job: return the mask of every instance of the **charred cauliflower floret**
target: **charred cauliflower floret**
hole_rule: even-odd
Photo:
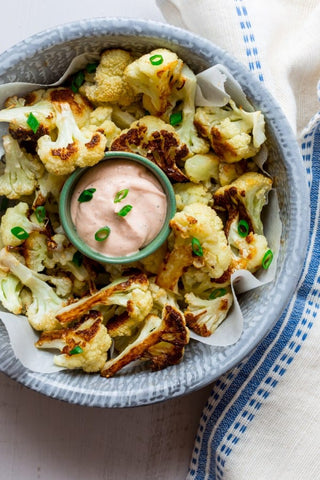
[[[247,172],[230,184],[220,188],[214,193],[214,206],[227,212],[228,216],[226,227],[226,234],[228,235],[231,222],[238,216],[240,220],[244,220],[248,222],[249,226],[249,232],[253,232],[262,235],[263,233],[263,225],[261,219],[261,214],[263,206],[267,203],[268,194],[272,187],[272,180],[268,177],[262,174],[255,172]]]
[[[125,70],[125,77],[130,86],[133,88],[136,94],[143,94],[143,105],[152,115],[159,116],[166,111],[170,102],[170,95],[177,80],[179,79],[183,65],[182,61],[174,52],[161,48],[153,51],[140,57],[133,62],[129,64]]]
[[[140,359],[146,361],[148,361],[152,370],[159,370],[171,365],[179,363],[183,356],[185,346],[189,341],[189,332],[186,326],[183,314],[177,309],[170,305],[166,305],[163,310],[161,318],[154,314],[149,314],[137,338],[126,347],[119,355],[112,359],[108,360],[101,371],[101,376],[110,377],[114,375],[121,369],[133,361]]]
[[[181,212],[176,213],[170,223],[172,229],[174,234],[174,245],[172,250],[165,259],[157,277],[157,284],[164,288],[175,291],[179,280],[186,268],[192,265],[205,270],[211,278],[220,278],[228,268],[231,261],[231,250],[223,230],[223,223],[215,211],[210,207],[200,203],[194,203],[185,207]]]
[[[225,107],[197,107],[195,117],[195,124],[199,134],[210,141],[211,146],[215,152],[224,162],[231,163],[237,162],[243,159],[255,156],[266,139],[264,131],[264,119],[263,115],[260,111],[246,112],[242,108],[238,108],[231,99]]]
[[[99,130],[93,131],[87,127],[79,128],[76,122],[69,104],[67,103],[61,103],[56,109],[56,121],[58,132],[57,137],[54,141],[49,135],[42,135],[38,140],[37,152],[46,169],[50,172],[56,175],[65,175],[72,172],[77,167],[82,167],[95,165],[103,158],[107,143],[107,139]]]
[[[110,149],[117,151],[125,151],[139,154],[147,158],[157,164],[168,176],[172,180],[178,182],[183,182],[189,180],[181,170],[178,165],[188,157],[190,153],[187,146],[181,142],[173,127],[160,119],[150,115],[144,117],[133,123],[129,129],[123,131],[112,143]]]
[[[89,120],[89,126],[88,128],[94,131],[98,130],[103,133],[107,140],[106,146],[109,148],[112,142],[121,132],[121,131],[112,120],[112,115],[113,109],[109,106],[98,106],[91,114]]]
[[[105,363],[107,358],[107,353],[111,346],[112,342],[106,328],[102,323],[103,317],[101,313],[96,311],[92,311],[87,314],[74,326],[67,328],[59,329],[49,332],[44,332],[36,343],[36,347],[44,349],[59,349],[62,354],[54,356],[54,362],[57,366],[64,367],[68,369],[81,369],[86,372],[99,372]]]
[[[101,289],[92,295],[83,298],[67,306],[58,312],[57,317],[61,324],[68,324],[79,318],[85,313],[94,308],[101,306],[110,306],[117,305],[123,308],[123,313],[126,309],[129,318],[123,317],[125,322],[128,318],[137,324],[142,322],[151,310],[152,306],[152,298],[148,288],[149,283],[145,274],[138,274],[126,278],[122,278],[115,282]]]
[[[20,148],[18,142],[9,135],[5,135],[2,140],[5,153],[5,162],[3,174],[0,177],[0,195],[4,195],[10,199],[18,199],[24,195],[29,195],[33,193],[38,183],[38,179],[44,174],[44,169],[43,165],[36,157],[29,154],[27,152]]]
[[[21,296],[23,285],[17,277],[11,273],[0,268],[0,300],[3,306],[9,311],[17,315],[22,313],[23,309],[23,304]]]
[[[191,293],[185,294],[185,300],[187,304],[187,308],[184,313],[188,327],[198,334],[198,335],[206,337],[211,335],[225,319],[233,302],[233,298],[232,293],[226,291],[225,293],[217,298],[211,299],[203,299]]]
[[[92,104],[97,105],[108,103],[117,103],[121,105],[128,105],[134,101],[135,97],[134,90],[124,74],[126,67],[134,61],[134,57],[127,51],[120,49],[111,49],[102,52],[99,63],[94,74],[86,75],[86,80],[80,88],[79,91],[89,99]]]
[[[59,327],[59,324],[55,316],[57,311],[61,309],[68,301],[59,297],[55,292],[53,288],[48,285],[48,283],[40,279],[37,273],[33,271],[24,265],[12,254],[4,247],[0,252],[0,268],[4,271],[10,272],[20,280],[20,282],[30,290],[32,295],[32,302],[27,306],[26,315],[32,327],[36,330],[42,331],[45,330],[52,330]]]

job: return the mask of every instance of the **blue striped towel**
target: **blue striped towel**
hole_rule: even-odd
[[[320,45],[320,1],[310,0],[299,2],[270,0],[263,5],[253,0],[200,0],[194,3],[181,0],[158,0],[157,4],[168,21],[206,37],[238,58],[269,88],[281,105],[299,139],[310,191],[311,213],[311,229],[307,255],[302,273],[294,295],[274,327],[248,358],[216,381],[201,417],[189,467],[188,480],[301,480],[320,477],[319,471],[320,429],[319,419],[320,409],[320,376],[319,372],[320,316],[319,222],[320,210],[319,190],[320,164],[320,114],[319,110],[320,92],[320,58],[318,54]]]

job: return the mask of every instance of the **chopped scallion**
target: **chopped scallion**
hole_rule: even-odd
[[[71,83],[71,88],[74,93],[76,93],[80,90],[79,89],[84,82],[84,73],[82,70],[73,75]]]
[[[129,189],[124,189],[117,192],[114,198],[114,203],[118,203],[122,201],[128,195],[129,191]]]
[[[272,250],[268,249],[270,250],[267,250],[263,257],[262,262],[262,266],[264,269],[268,269],[272,263],[273,257],[274,256]]]
[[[31,111],[27,119],[27,123],[28,125],[34,133],[36,133],[40,125],[40,123],[37,119],[33,114]]]
[[[90,73],[94,73],[96,71],[98,64],[98,62],[95,62],[87,64],[86,69],[87,72]]]
[[[90,188],[82,191],[78,198],[78,201],[81,203],[87,202],[93,199],[93,193],[97,190],[94,188]]]
[[[191,242],[192,246],[192,252],[198,256],[203,256],[203,250],[200,242],[197,238],[193,237],[192,238]]]
[[[163,56],[159,54],[158,54],[151,56],[149,59],[151,64],[155,66],[160,65],[163,63]]]
[[[36,206],[35,213],[36,217],[39,223],[43,223],[46,217],[46,210],[44,206],[38,206],[37,208]]]
[[[181,123],[182,119],[182,111],[177,111],[179,112],[172,113],[169,120],[171,125],[174,126],[180,123]]]
[[[238,224],[238,234],[243,238],[247,237],[247,236],[249,233],[249,225],[247,221],[245,220],[240,220]]]
[[[29,233],[23,228],[19,226],[16,226],[11,229],[11,233],[17,238],[20,240],[24,240],[28,238],[29,237]]]
[[[125,217],[132,209],[132,205],[126,205],[118,212],[117,213],[118,216]]]
[[[69,353],[69,355],[73,355],[83,353],[83,348],[82,350],[81,346],[78,345],[74,347]]]
[[[213,300],[214,299],[218,298],[225,295],[227,292],[228,291],[224,288],[219,288],[214,290],[213,290],[209,296],[209,299]]]
[[[75,265],[80,267],[82,265],[83,261],[83,256],[80,251],[76,251],[73,256],[72,261]]]
[[[110,227],[106,226],[105,226],[96,231],[95,236],[95,240],[98,241],[102,241],[106,240],[109,236],[111,231]]]

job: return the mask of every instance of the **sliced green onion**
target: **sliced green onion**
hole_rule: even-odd
[[[20,240],[23,240],[28,238],[29,237],[29,233],[24,229],[22,227],[16,226],[11,229],[11,233],[17,238]]]
[[[37,119],[33,114],[32,112],[31,112],[28,117],[27,122],[28,125],[34,133],[36,133],[40,125],[40,123]]]
[[[73,256],[72,261],[75,265],[80,267],[82,265],[83,261],[83,256],[80,251],[76,251]]]
[[[238,234],[243,238],[247,237],[247,236],[249,233],[249,225],[247,221],[245,220],[240,220],[238,224]]]
[[[77,93],[80,87],[84,82],[84,73],[82,70],[78,72],[72,77],[71,88],[74,93]]]
[[[128,195],[129,191],[129,189],[123,189],[116,193],[115,197],[114,198],[114,203],[118,203],[122,201]]]
[[[69,355],[73,355],[83,353],[83,348],[82,350],[81,346],[78,345],[74,347],[69,353]]]
[[[35,213],[36,217],[39,223],[43,223],[46,217],[46,210],[44,206],[38,206],[37,208],[36,206]]]
[[[157,66],[157,65],[161,65],[163,62],[163,56],[159,54],[158,54],[151,56],[149,59],[151,64]]]
[[[215,299],[225,295],[227,292],[228,291],[224,288],[219,288],[214,290],[213,290],[209,296],[209,299]]]
[[[178,124],[182,121],[182,111],[177,111],[179,112],[172,113],[170,116],[170,117],[169,121],[172,126],[174,126]]]
[[[98,62],[93,62],[95,63],[91,63],[87,64],[86,69],[87,72],[90,73],[94,73],[96,71],[98,64]]]
[[[270,250],[267,250],[263,257],[262,262],[262,266],[264,269],[268,269],[271,264],[273,260],[273,255],[274,257],[272,250],[268,249]]]
[[[191,242],[192,246],[192,252],[198,256],[203,256],[203,250],[200,242],[197,238],[193,237],[192,238]]]
[[[118,212],[117,213],[118,216],[125,217],[132,209],[132,205],[126,205]]]
[[[98,241],[102,241],[106,240],[109,236],[111,231],[110,227],[106,226],[101,228],[95,233],[95,240]]]
[[[94,188],[90,188],[82,191],[78,198],[78,201],[81,203],[87,202],[93,199],[93,193],[97,190]]]

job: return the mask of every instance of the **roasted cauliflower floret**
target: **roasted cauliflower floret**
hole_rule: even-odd
[[[160,119],[151,115],[144,117],[133,123],[129,129],[123,131],[112,143],[110,149],[117,151],[126,151],[140,154],[157,164],[168,176],[172,180],[178,182],[183,182],[189,180],[181,170],[178,165],[188,157],[190,153],[187,146],[181,142],[174,128]]]
[[[33,203],[33,207],[36,208],[37,206],[44,205],[47,199],[51,197],[57,204],[59,200],[60,193],[67,176],[63,175],[55,175],[46,171],[45,171],[43,175],[39,178],[37,182],[37,186],[35,192],[35,197]]]
[[[142,322],[152,308],[152,299],[150,291],[148,289],[149,284],[146,275],[142,274],[138,274],[126,278],[122,278],[115,282],[101,289],[93,295],[85,297],[67,306],[58,312],[57,319],[63,324],[68,324],[79,318],[85,313],[94,308],[101,306],[110,306],[117,305],[128,311],[129,317],[137,323]]]
[[[8,208],[1,219],[0,230],[0,237],[2,241],[2,245],[15,247],[16,246],[21,245],[32,231],[42,231],[45,225],[37,223],[34,221],[29,220],[30,209],[28,204],[24,202],[20,202],[16,205]]]
[[[56,312],[62,308],[68,300],[58,297],[53,288],[51,287],[44,281],[39,278],[37,273],[31,270],[20,262],[13,254],[9,253],[7,249],[3,248],[0,252],[0,268],[4,271],[10,272],[19,279],[21,283],[27,287],[31,291],[32,297],[32,303],[26,307],[26,315],[32,327],[36,330],[42,331],[45,330],[52,330],[59,327],[59,325],[55,317]]]
[[[56,114],[56,120],[58,131],[57,139],[53,141],[49,135],[41,136],[38,140],[38,144],[37,153],[48,171],[56,175],[65,175],[72,172],[77,167],[82,167],[95,165],[103,158],[105,149],[107,144],[107,139],[103,134],[97,130],[93,132],[89,128],[85,127],[79,129],[68,103],[61,103],[57,109]]]
[[[174,189],[175,195],[176,200],[177,210],[182,210],[187,205],[195,203],[200,203],[205,205],[209,205],[212,201],[212,194],[207,190],[205,186],[201,184],[197,184],[190,182],[186,183],[178,183],[174,185]]]
[[[195,75],[189,67],[184,63],[181,74],[175,85],[170,99],[170,103],[175,105],[175,109],[169,119],[169,121],[176,123],[176,130],[182,142],[187,144],[190,151],[195,154],[206,154],[210,148],[209,142],[205,139],[199,136],[196,128],[194,124],[195,110],[195,97],[197,85],[197,80]],[[174,115],[178,115],[178,118],[181,117],[181,121],[174,120]]]
[[[263,225],[261,219],[261,214],[263,206],[267,203],[268,194],[272,187],[272,180],[268,177],[262,174],[255,172],[247,172],[230,184],[220,188],[214,193],[214,207],[224,210],[228,213],[228,219],[226,225],[226,234],[228,235],[231,222],[239,215],[239,218],[247,221],[249,225],[249,231],[263,236]]]
[[[170,95],[174,86],[176,81],[179,79],[183,65],[182,61],[174,52],[161,48],[153,51],[140,57],[126,67],[125,72],[125,77],[130,86],[133,88],[136,94],[143,94],[143,105],[152,115],[159,116],[166,111],[170,102]]]
[[[89,99],[93,105],[99,105],[107,103],[117,103],[121,105],[128,105],[134,101],[135,97],[134,90],[124,74],[127,66],[133,62],[134,58],[129,52],[121,49],[112,49],[102,52],[99,63],[93,76],[86,74],[86,80],[80,88],[79,91]]]
[[[157,277],[157,284],[164,288],[175,291],[179,280],[186,268],[192,265],[205,270],[211,278],[220,278],[228,268],[231,261],[231,250],[223,230],[223,224],[221,220],[214,210],[208,206],[200,203],[194,203],[185,207],[181,212],[176,213],[170,223],[172,229],[175,237],[173,249],[168,255],[163,264]]]
[[[255,162],[251,159],[245,159],[238,162],[232,163],[220,162],[218,172],[218,182],[222,186],[228,185],[241,176],[245,173],[250,172],[258,172],[258,167]]]
[[[22,196],[32,194],[36,188],[38,180],[44,173],[44,169],[43,165],[36,157],[29,154],[19,147],[18,142],[9,135],[6,135],[2,137],[5,154],[5,162],[3,174],[0,177],[0,195],[4,195],[10,199],[18,199]]]
[[[72,327],[42,333],[35,345],[39,348],[51,348],[61,350],[61,355],[54,356],[54,362],[57,366],[64,367],[68,369],[81,369],[86,372],[99,372],[105,363],[107,358],[107,353],[111,346],[112,342],[106,328],[102,323],[103,317],[101,313],[96,311],[92,311],[82,317],[82,318],[77,324]]]
[[[121,129],[117,127],[117,126],[112,120],[112,115],[113,109],[109,106],[99,106],[91,113],[89,121],[89,129],[92,129],[94,131],[98,130],[103,133],[107,140],[106,146],[109,148],[113,140],[121,133]]]
[[[148,315],[142,328],[136,339],[132,342],[117,356],[106,363],[101,371],[101,375],[107,377],[111,377],[124,367],[133,361],[140,359],[148,361],[152,370],[158,370],[179,363],[183,356],[185,346],[189,341],[189,332],[186,326],[183,314],[177,309],[170,305],[166,305],[163,310],[162,314],[162,318],[153,314]]]
[[[188,327],[198,334],[198,335],[206,337],[211,335],[225,319],[233,302],[233,297],[230,291],[226,291],[223,295],[213,299],[203,299],[191,293],[185,294],[185,299],[188,306],[184,313]]]
[[[242,108],[238,108],[231,99],[225,107],[197,107],[195,117],[195,125],[200,135],[209,140],[212,148],[219,157],[224,161],[228,163],[233,163],[243,159],[255,156],[266,139],[264,131],[264,119],[263,115],[260,111],[250,112],[246,112]]]
[[[217,183],[219,183],[219,173],[220,159],[215,154],[211,153],[205,154],[197,154],[187,159],[184,166],[186,173],[188,177],[192,182],[197,183],[203,182],[205,185],[213,179]]]

